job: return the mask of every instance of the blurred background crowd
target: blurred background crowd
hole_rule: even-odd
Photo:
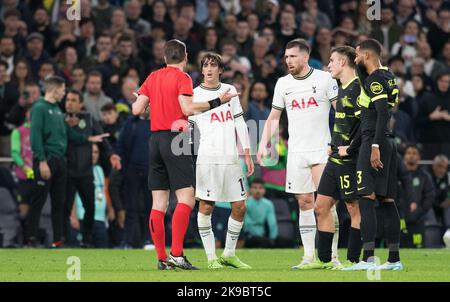
[[[384,47],[383,62],[396,74],[400,89],[400,101],[391,121],[399,145],[399,206],[402,218],[402,245],[406,247],[443,247],[442,236],[450,226],[450,184],[448,173],[450,146],[450,2],[442,0],[379,0],[379,20],[368,20],[367,13],[368,7],[365,0],[131,0],[79,0],[79,20],[68,20],[68,5],[65,0],[2,0],[0,10],[0,216],[0,247],[17,247],[28,246],[23,236],[25,219],[29,210],[34,184],[32,153],[29,141],[29,113],[33,102],[43,96],[43,80],[52,74],[63,77],[73,97],[64,99],[60,104],[70,127],[84,128],[87,113],[99,132],[111,133],[106,144],[94,144],[89,151],[90,167],[95,183],[95,208],[94,245],[98,247],[139,248],[153,249],[147,225],[151,199],[147,189],[148,115],[136,117],[129,115],[134,93],[149,73],[164,66],[163,50],[165,41],[175,38],[186,43],[189,57],[188,71],[197,87],[201,78],[199,59],[207,51],[220,52],[226,65],[221,81],[237,86],[246,119],[262,126],[270,111],[273,92],[277,79],[286,73],[283,61],[284,46],[289,40],[300,37],[306,39],[312,46],[310,66],[326,71],[332,46],[354,45],[368,37],[376,38]],[[249,183],[248,210],[240,247],[292,247],[299,244],[297,224],[298,209],[294,197],[284,193],[286,158],[288,145],[287,120],[283,118],[280,129],[281,140],[275,145],[280,159],[276,166],[259,168]],[[73,236],[66,238],[65,246],[78,246],[81,240],[84,210],[83,201],[77,193],[70,221]],[[230,208],[227,202],[219,205],[212,218],[218,246],[222,245]],[[48,201],[41,218],[38,246],[49,246],[51,242],[50,206]],[[340,245],[345,247],[350,218],[344,206],[339,205],[341,239]],[[186,241],[187,246],[201,246],[194,212]],[[108,157],[113,152],[122,158],[121,170],[112,169]],[[68,161],[68,183],[77,177],[77,161]],[[167,236],[171,234],[168,222]]]

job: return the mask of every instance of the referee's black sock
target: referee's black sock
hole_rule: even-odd
[[[347,259],[352,262],[355,262],[353,263],[359,262],[362,246],[362,242],[360,229],[358,229],[351,227],[350,229],[348,242]]]
[[[324,232],[319,230],[318,232],[319,236],[318,247],[318,256],[320,260],[321,261],[326,263],[331,261],[332,257],[332,245],[334,233],[330,232]]]
[[[363,244],[363,261],[367,262],[370,258],[374,256],[375,242],[377,226],[377,223],[375,207],[375,201],[368,198],[363,197],[359,199],[359,205],[361,216],[361,232]]]
[[[385,235],[388,246],[389,251],[388,262],[395,262],[400,261],[399,251],[400,233],[400,219],[398,211],[395,202],[382,202],[381,205],[382,205],[383,213],[385,224]]]

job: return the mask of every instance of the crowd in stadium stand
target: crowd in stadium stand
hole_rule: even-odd
[[[381,0],[379,20],[372,21],[367,18],[368,7],[365,0],[128,0],[80,0],[80,20],[68,20],[68,4],[62,0],[3,0],[0,9],[0,155],[3,160],[0,170],[0,247],[17,247],[28,246],[23,234],[34,186],[33,155],[29,142],[30,112],[33,102],[43,96],[43,83],[48,76],[59,75],[65,79],[67,88],[80,94],[83,108],[104,131],[110,134],[107,147],[102,144],[92,146],[92,164],[96,198],[95,204],[94,247],[153,248],[147,225],[151,198],[146,186],[149,125],[148,116],[131,116],[131,105],[135,98],[133,94],[149,73],[164,66],[164,42],[173,38],[186,42],[189,61],[187,70],[197,87],[201,79],[199,59],[207,50],[221,53],[226,66],[221,81],[236,85],[247,121],[264,122],[269,115],[274,87],[278,78],[286,73],[283,61],[284,46],[290,40],[300,37],[306,39],[312,47],[310,66],[326,71],[332,47],[346,44],[354,45],[368,37],[376,38],[384,47],[383,61],[397,77],[400,89],[400,100],[391,122],[399,145],[399,197],[397,202],[401,210],[403,238],[402,245],[406,247],[443,247],[442,236],[450,227],[450,180],[448,176],[450,143],[450,2],[442,0]],[[294,197],[284,193],[285,172],[288,143],[286,118],[280,127],[281,139],[276,146],[280,161],[275,166],[258,168],[255,178],[249,180],[248,216],[253,223],[244,223],[244,235],[238,246],[275,247],[294,247],[300,242],[296,225],[298,209]],[[84,209],[80,194],[76,194],[71,215],[71,238],[66,238],[65,246],[77,246],[80,242]],[[218,245],[222,244],[230,207],[225,203],[214,213],[213,222]],[[37,246],[49,246],[51,240],[50,213],[47,205],[42,213]],[[84,118],[64,100],[59,104],[70,127],[77,126]],[[187,246],[201,246],[194,210],[186,242]],[[349,220],[345,207],[339,205],[341,246],[345,246]],[[120,155],[122,166],[120,170],[112,169],[106,153]],[[419,165],[419,159],[434,160],[432,165]]]

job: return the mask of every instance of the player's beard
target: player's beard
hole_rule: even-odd
[[[363,61],[362,61],[357,64],[357,65],[360,71],[364,73],[367,73],[367,68]]]
[[[299,65],[295,67],[294,68],[293,70],[289,70],[289,71],[292,76],[296,76],[300,75],[301,72],[303,68],[303,66]]]

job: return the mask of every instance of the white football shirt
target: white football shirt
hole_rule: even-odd
[[[211,110],[189,117],[190,121],[196,124],[200,132],[199,149],[198,151],[197,164],[235,164],[239,163],[236,135],[235,119],[243,115],[243,111],[238,97],[236,96],[229,102]],[[230,84],[220,83],[216,89],[205,88],[202,84],[194,89],[193,102],[205,102],[216,98],[223,92],[230,88],[230,93],[236,93],[236,88]]]
[[[307,152],[327,149],[328,145],[331,140],[331,136],[329,126],[329,112],[331,107],[331,103],[337,99],[338,87],[336,80],[333,79],[330,73],[312,68],[304,77],[295,77],[290,74],[283,77],[279,78],[275,86],[272,107],[279,110],[286,109],[288,120],[289,142],[289,152]]]

